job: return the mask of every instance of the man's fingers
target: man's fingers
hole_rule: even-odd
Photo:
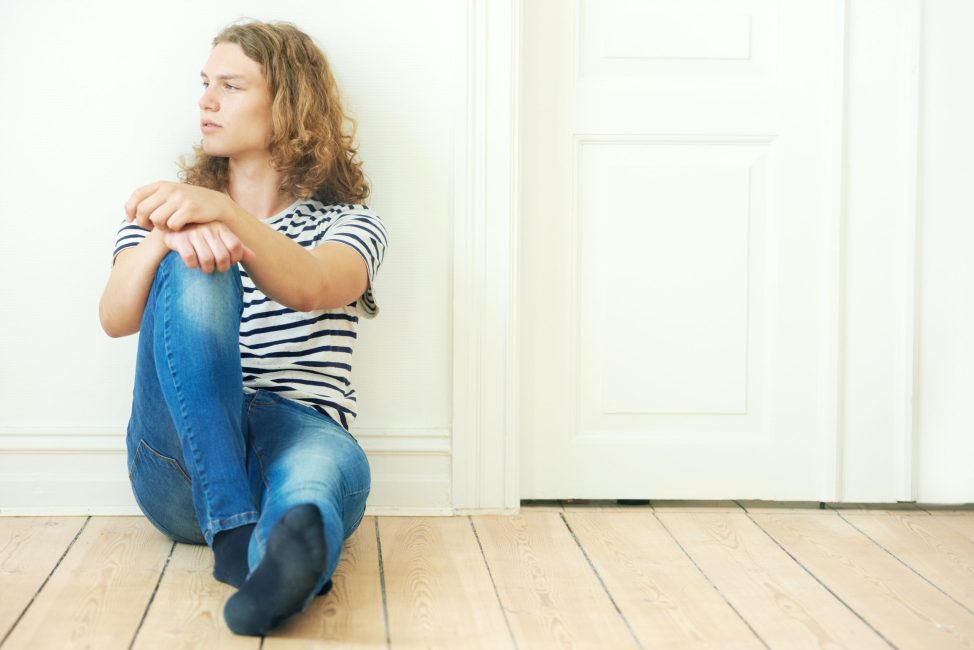
[[[141,225],[143,220],[147,223],[146,228],[158,227],[163,228],[168,230],[172,230],[167,223],[176,208],[172,201],[158,201],[156,197],[162,193],[158,193],[145,199],[138,209],[138,213],[142,214],[143,206],[147,204],[145,216],[141,216],[137,217]],[[152,205],[156,205],[153,209],[149,209]]]
[[[231,262],[235,264],[241,261],[251,261],[257,257],[253,251],[244,245],[241,241],[229,228],[222,224],[218,224],[215,229],[230,254]]]
[[[224,272],[228,270],[231,264],[235,263],[230,252],[220,236],[212,232],[210,228],[204,227],[198,229],[209,246],[214,257],[216,269],[220,272]]]
[[[167,227],[175,231],[180,231],[185,224],[185,209],[181,207],[175,210],[168,218],[167,223]]]
[[[195,268],[198,264],[195,252],[192,246],[186,237],[171,233],[166,235],[166,243],[172,250],[176,250],[183,260],[185,265],[190,268]]]
[[[126,215],[126,219],[130,222],[137,217],[136,213],[136,209],[144,198],[154,193],[160,183],[157,182],[137,188],[130,196],[124,207]]]
[[[199,229],[194,229],[187,231],[188,237],[194,248],[200,264],[199,268],[206,273],[212,272],[214,267],[214,261],[213,254],[208,244]]]

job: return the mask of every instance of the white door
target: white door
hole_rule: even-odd
[[[840,2],[752,0],[641,0],[524,0],[522,19],[520,366],[521,498],[753,498],[791,500],[827,500],[834,475],[834,249],[836,192],[834,102],[841,15]]]

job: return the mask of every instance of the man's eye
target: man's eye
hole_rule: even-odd
[[[208,86],[208,82],[204,81],[200,83],[203,87],[207,87]]]
[[[230,90],[235,90],[238,88],[234,86],[229,84],[225,84],[225,88],[226,88]]]

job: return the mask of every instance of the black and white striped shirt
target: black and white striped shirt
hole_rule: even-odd
[[[270,299],[257,288],[241,265],[237,264],[243,287],[243,309],[239,335],[244,391],[252,392],[259,388],[275,392],[325,413],[348,430],[356,416],[356,395],[351,381],[352,359],[359,315],[373,319],[380,311],[375,296],[374,280],[387,246],[387,232],[380,218],[365,205],[351,204],[327,205],[312,199],[297,201],[280,213],[262,221],[308,250],[326,241],[338,241],[353,247],[365,260],[368,272],[369,286],[365,293],[354,302],[340,309],[297,312]],[[149,232],[136,225],[123,220],[117,234],[113,258],[121,251],[142,241]]]

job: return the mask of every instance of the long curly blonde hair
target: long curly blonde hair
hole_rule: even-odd
[[[273,168],[282,173],[281,193],[301,199],[314,198],[328,204],[364,204],[370,192],[354,142],[356,121],[344,113],[338,87],[325,55],[309,36],[290,23],[252,21],[227,26],[214,38],[212,45],[229,42],[238,44],[247,57],[259,64],[269,85],[272,99],[272,130],[269,148]],[[229,181],[228,158],[207,155],[200,144],[193,146],[193,160],[189,162],[181,157],[179,178],[189,184],[225,191]]]

